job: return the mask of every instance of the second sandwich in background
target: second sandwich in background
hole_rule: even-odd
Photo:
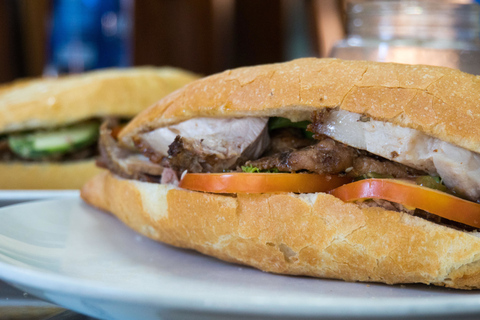
[[[59,78],[48,78],[20,81],[0,87],[0,189],[78,189],[86,181],[101,170],[95,166],[94,158],[97,153],[97,142],[99,125],[106,117],[121,122],[129,119],[161,98],[199,77],[185,70],[168,67],[139,67],[124,69],[110,69],[95,71],[79,75],[72,75]]]

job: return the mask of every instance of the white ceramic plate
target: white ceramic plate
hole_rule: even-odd
[[[71,197],[78,197],[80,191],[76,190],[0,190],[0,207],[19,203],[39,200],[54,199],[64,198]]]
[[[103,319],[213,319],[270,318],[275,319],[370,317],[395,318],[403,317],[414,318],[434,317],[438,319],[456,317],[477,319],[480,315],[480,292],[470,291],[460,291],[420,285],[406,286],[391,286],[316,279],[268,274],[249,268],[230,264],[186,250],[179,249],[151,241],[133,232],[109,214],[90,207],[77,198],[70,199],[25,203],[0,209],[0,278],[29,293],[75,311]]]

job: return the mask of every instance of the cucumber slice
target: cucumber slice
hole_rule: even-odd
[[[19,156],[28,159],[36,159],[49,156],[62,154],[80,149],[92,144],[98,139],[99,124],[96,122],[87,122],[51,131],[47,131],[13,135],[8,137],[8,141],[10,149]]]

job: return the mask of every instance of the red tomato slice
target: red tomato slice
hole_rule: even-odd
[[[420,186],[399,180],[389,179],[368,179],[347,184],[330,191],[331,194],[347,202],[371,198],[382,199],[393,202],[399,203],[403,205],[420,209],[447,219],[475,227],[480,228],[480,204],[462,199],[440,191]]]
[[[236,172],[232,173],[186,173],[179,183],[179,187],[192,190],[216,193],[273,193],[288,192],[303,193],[326,192],[347,183],[351,182],[352,178],[342,177],[335,175],[307,174],[285,173],[245,173]]]

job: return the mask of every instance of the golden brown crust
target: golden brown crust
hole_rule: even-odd
[[[140,67],[138,68],[116,69],[108,69],[86,73],[79,75],[72,75],[59,78],[51,78],[24,80],[0,87],[0,133],[37,128],[49,128],[83,120],[88,118],[109,116],[132,117],[161,98],[199,77],[184,70],[167,67]]]
[[[134,119],[122,132],[120,137],[124,145],[129,145],[131,137],[137,133],[195,117],[206,116],[215,117],[252,116],[281,116],[296,120],[308,119],[313,109],[337,107],[349,111],[367,115],[375,119],[387,121],[402,126],[420,130],[432,136],[476,152],[480,152],[480,77],[464,73],[457,70],[442,67],[328,59],[305,58],[283,63],[242,68],[227,71],[198,80],[163,99]]]
[[[40,163],[14,162],[8,163],[4,162],[0,162],[0,190],[10,189],[14,190],[23,189],[79,189],[91,178],[105,170],[96,167],[94,160],[85,160],[83,161],[57,163]]]
[[[153,239],[181,247],[190,248],[226,261],[246,264],[269,272],[359,281],[393,283],[423,283],[465,289],[480,288],[480,239],[472,234],[444,227],[407,214],[389,211],[379,208],[361,208],[353,204],[347,204],[329,194],[240,194],[236,197],[189,191],[170,186],[120,179],[107,172],[103,172],[87,183],[81,190],[82,198],[90,204],[114,214],[133,229]]]

